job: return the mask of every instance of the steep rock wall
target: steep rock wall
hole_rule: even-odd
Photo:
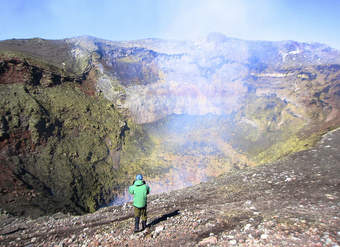
[[[103,204],[108,203],[113,196],[112,188],[117,184],[114,175],[119,166],[119,156],[130,127],[127,122],[117,111],[112,103],[100,96],[95,96],[91,90],[96,73],[84,71],[82,76],[60,70],[50,65],[35,64],[33,59],[27,60],[26,56],[17,56],[11,57],[7,55],[0,58],[0,103],[1,107],[0,116],[0,168],[3,174],[8,174],[2,181],[1,188],[1,207],[15,214],[27,214],[35,216],[60,210],[78,213],[93,211]]]

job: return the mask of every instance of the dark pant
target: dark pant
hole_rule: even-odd
[[[142,221],[146,221],[147,219],[147,208],[146,206],[142,208],[140,208],[134,207],[134,214],[135,218],[138,217],[140,217]]]

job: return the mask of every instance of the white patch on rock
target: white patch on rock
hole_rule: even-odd
[[[261,237],[261,239],[267,239],[268,238],[268,234],[262,234]]]
[[[236,245],[237,243],[237,241],[235,240],[230,240],[229,243],[231,245]]]
[[[198,243],[198,246],[204,246],[210,244],[216,244],[217,242],[217,238],[215,236],[212,236],[205,238]]]
[[[164,226],[157,226],[155,229],[155,233],[157,234],[164,230]]]

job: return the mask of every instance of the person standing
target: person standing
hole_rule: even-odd
[[[140,173],[136,176],[136,180],[133,183],[133,185],[129,187],[129,193],[133,195],[134,217],[135,215],[135,227],[134,232],[139,232],[139,224],[141,218],[142,227],[142,231],[146,228],[147,216],[147,196],[150,192],[150,188],[143,179],[143,177]]]

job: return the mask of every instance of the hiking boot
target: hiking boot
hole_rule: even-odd
[[[147,225],[146,226],[146,221],[142,221],[141,224],[142,222],[142,231],[144,231],[145,230]]]
[[[135,217],[135,227],[134,232],[136,232],[134,233],[139,232],[139,224],[140,218],[139,217]]]

